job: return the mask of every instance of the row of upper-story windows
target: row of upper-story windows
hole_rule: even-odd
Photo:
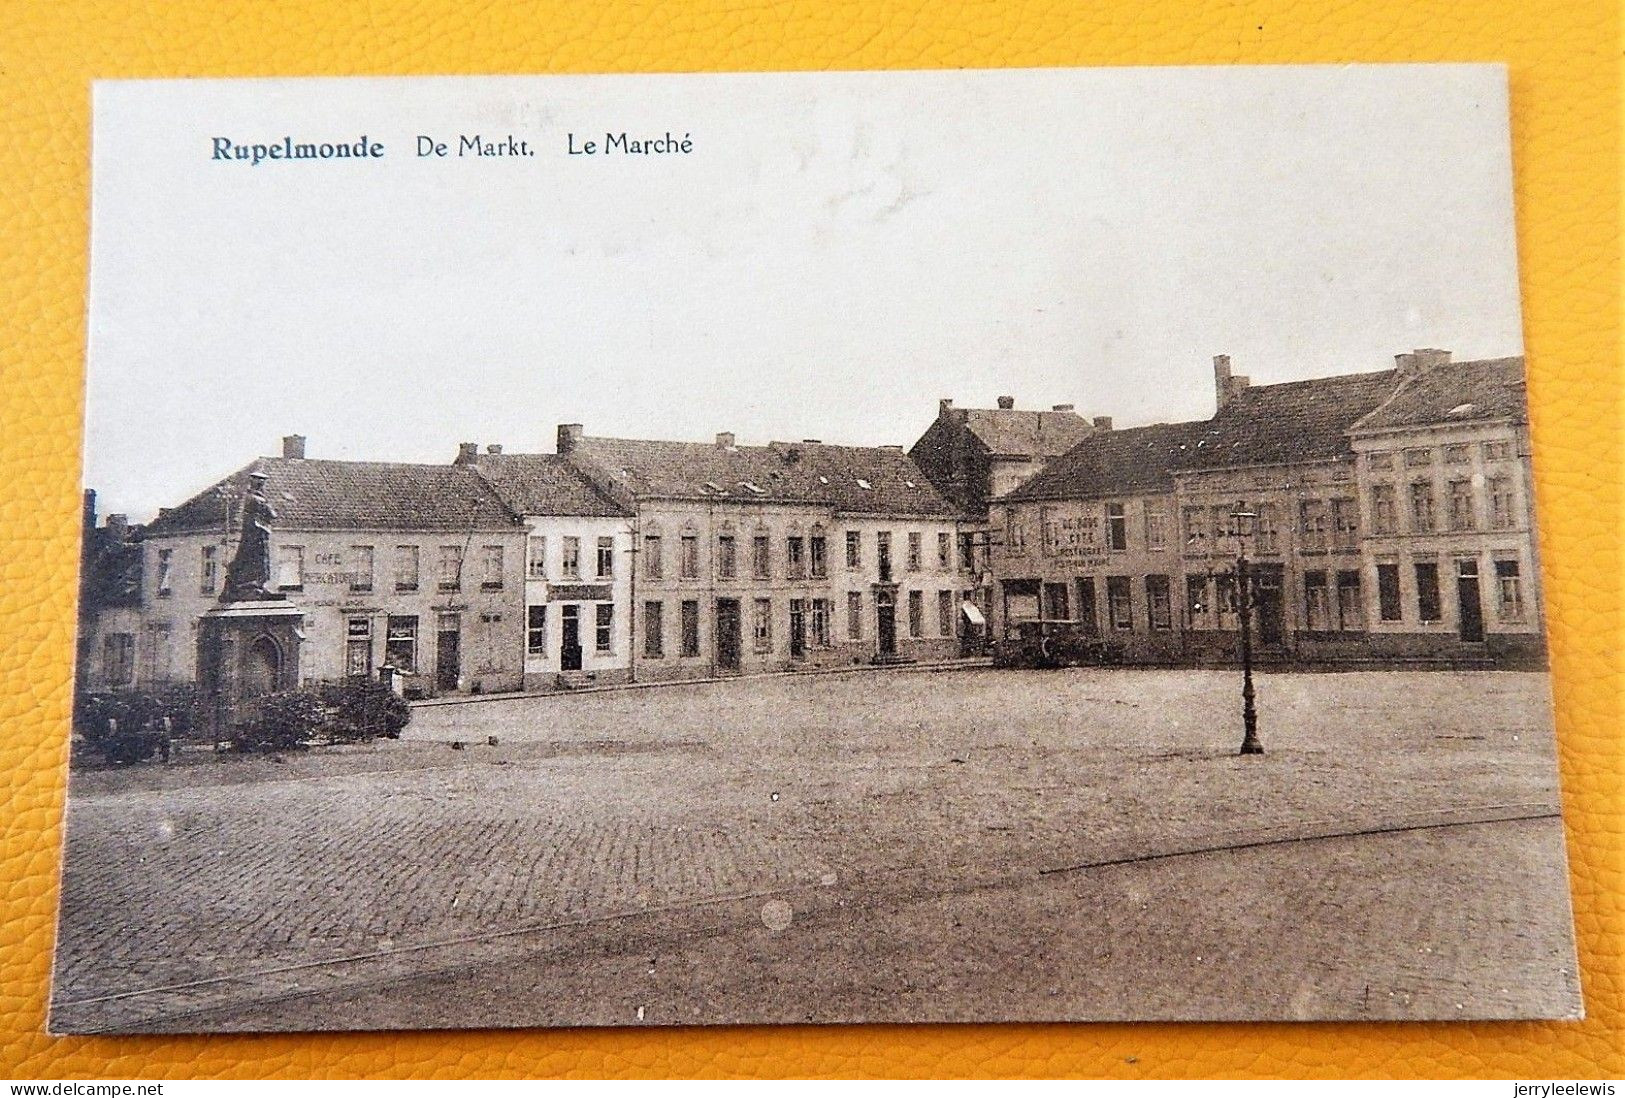
[[[1454,443],[1436,447],[1417,447],[1386,451],[1370,451],[1364,455],[1367,468],[1374,471],[1386,471],[1401,466],[1408,468],[1428,467],[1441,462],[1445,465],[1471,465],[1475,447],[1469,443]],[[1512,441],[1507,440],[1495,440],[1479,443],[1477,449],[1483,461],[1489,463],[1509,461],[1515,457]]]
[[[357,544],[342,550],[322,551],[312,555],[303,544],[279,544],[272,563],[271,586],[284,591],[300,591],[310,584],[339,585],[356,594],[375,591],[380,553],[377,545]],[[389,556],[389,581],[396,592],[405,593],[420,590],[423,548],[416,545],[396,545]],[[437,591],[463,590],[465,545],[448,543],[437,548],[435,583]],[[501,590],[505,584],[505,547],[497,543],[477,546],[478,584],[483,590]],[[219,593],[224,580],[221,545],[205,545],[198,548],[197,592],[208,597]],[[177,579],[177,550],[169,546],[156,550],[155,595],[163,599],[174,595]]]
[[[1405,533],[1464,532],[1482,529],[1509,530],[1517,526],[1517,504],[1513,478],[1508,475],[1495,475],[1484,479],[1482,493],[1471,477],[1454,478],[1446,482],[1442,511],[1433,479],[1419,479],[1403,485],[1384,483],[1373,484],[1370,489],[1371,533],[1378,535]]]
[[[559,579],[572,580],[594,579],[604,581],[613,579],[616,569],[616,547],[614,536],[599,536],[591,539],[570,535],[558,537],[552,543],[546,535],[528,537],[526,571],[527,578],[539,580]],[[557,551],[557,561],[549,554]]]
[[[785,579],[827,579],[831,568],[829,538],[825,533],[794,534],[783,537],[781,549],[770,534],[756,533],[744,537],[727,531],[716,536],[713,559],[714,577],[725,580],[748,576],[753,579],[772,579],[781,574]],[[641,575],[648,580],[660,580],[672,575],[681,580],[701,579],[700,535],[683,533],[674,538],[658,533],[645,533],[639,550]],[[930,560],[939,571],[954,568],[954,534],[940,530],[929,544],[923,531],[908,531],[904,538],[904,568],[911,572],[924,570]],[[889,578],[894,568],[893,531],[877,531],[873,538],[873,554],[882,578]],[[866,538],[860,530],[844,531],[844,563],[849,571],[864,568]],[[672,541],[676,549],[675,561],[670,559]],[[963,560],[967,552],[962,546],[960,555]],[[932,556],[927,558],[928,543]]]

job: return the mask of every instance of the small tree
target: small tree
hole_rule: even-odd
[[[325,712],[318,693],[312,690],[296,689],[264,695],[255,703],[253,716],[234,738],[238,750],[270,751],[300,749],[307,745],[324,720]]]
[[[376,737],[397,738],[411,719],[410,706],[386,684],[374,681],[363,681],[332,686],[327,690],[325,700],[332,710],[326,729],[331,738],[338,742],[368,741]]]

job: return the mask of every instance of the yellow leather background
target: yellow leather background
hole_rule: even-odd
[[[1552,0],[1269,0],[1129,0],[848,4],[821,0],[500,4],[465,0],[79,3],[0,2],[0,372],[0,773],[6,786],[0,833],[0,1076],[559,1075],[1396,1075],[1618,1076],[1625,1065],[1620,716],[1620,545],[1619,14],[1613,3]],[[1537,471],[1572,870],[1588,1021],[1578,1024],[928,1027],[519,1032],[206,1039],[49,1039],[43,1033],[52,940],[74,622],[89,151],[89,81],[99,77],[422,74],[1400,61],[1503,61],[1510,65],[1518,215]]]

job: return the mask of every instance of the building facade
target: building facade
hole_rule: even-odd
[[[525,526],[479,476],[456,466],[306,460],[303,438],[290,435],[279,458],[262,458],[159,516],[139,533],[139,597],[97,615],[85,681],[92,686],[151,688],[198,678],[200,621],[221,608],[227,570],[241,537],[242,503],[254,480],[269,505],[270,589],[292,614],[301,615],[295,667],[279,668],[270,681],[309,684],[375,676],[385,664],[395,669],[410,695],[513,690],[522,683]]]
[[[726,432],[709,444],[586,437],[578,424],[559,427],[558,452],[632,514],[632,677],[644,681],[950,658],[959,654],[966,576],[953,550],[958,542],[958,514],[900,449],[831,446],[815,441],[742,447]]]
[[[1035,618],[1077,620],[1084,632],[1114,640],[1132,661],[1201,664],[1233,659],[1239,633],[1237,560],[1245,550],[1252,579],[1251,619],[1260,660],[1311,665],[1425,660],[1467,666],[1539,667],[1544,661],[1520,359],[1452,364],[1446,352],[1420,351],[1400,356],[1395,370],[1257,387],[1231,374],[1227,358],[1214,361],[1218,411],[1210,420],[1099,432],[995,505],[1003,529],[994,553],[996,635],[1005,636],[1015,622]]]

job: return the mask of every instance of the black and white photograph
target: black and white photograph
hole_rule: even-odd
[[[838,1023],[1577,1019],[1581,1014],[1548,664],[1513,208],[1506,71],[1487,64],[680,75],[113,81],[95,85],[83,533],[69,785],[50,1025],[59,1034]]]

